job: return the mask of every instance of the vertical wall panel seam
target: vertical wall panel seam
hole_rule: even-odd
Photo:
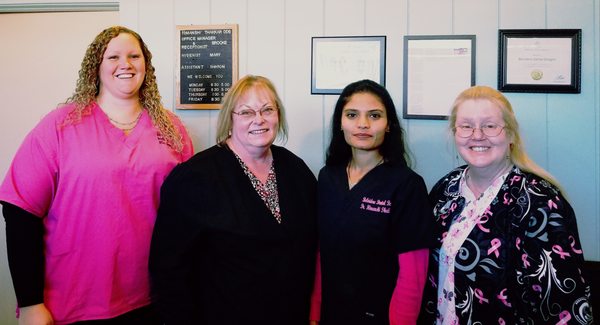
[[[247,28],[246,37],[246,53],[245,57],[246,65],[246,70],[247,68],[246,74],[248,74],[249,69],[250,71],[249,64],[249,46],[250,48],[249,41],[250,28],[249,15],[249,0],[246,0],[246,9],[245,7],[246,15],[245,19],[246,21],[246,30]]]
[[[140,29],[140,6],[141,0],[137,0],[136,3],[136,10],[137,8],[136,17],[136,30],[139,31]]]
[[[592,4],[594,11],[594,30],[592,31],[594,43],[594,83],[595,87],[594,102],[594,106],[596,110],[596,125],[595,129],[596,137],[596,186],[596,195],[593,196],[596,201],[596,215],[594,219],[596,220],[596,235],[600,238],[600,159],[600,83],[600,41],[598,41],[598,37],[600,37],[600,1],[596,0]],[[596,240],[596,260],[600,262],[600,240]]]
[[[552,164],[551,163],[551,158],[550,151],[551,146],[550,139],[550,128],[549,123],[550,111],[549,98],[549,94],[544,94],[545,104],[545,135],[546,143],[545,158],[546,168],[552,175],[553,171],[551,169]],[[544,28],[548,29],[548,0],[544,0]]]
[[[322,124],[322,129],[325,130],[327,129],[325,114],[326,113],[325,104],[325,95],[320,95],[321,97]],[[328,0],[323,0],[322,3],[322,10],[321,8],[322,16],[322,29],[321,36],[325,36],[326,17],[326,1]],[[327,148],[325,132],[321,132],[321,137],[323,152],[326,153]],[[325,160],[325,155],[321,158]],[[311,52],[311,56],[312,58],[312,54]],[[311,68],[312,70],[312,65]]]
[[[498,24],[497,29],[498,31],[501,27],[501,7],[500,0],[497,0],[497,24]]]
[[[405,17],[406,25],[405,27],[406,35],[410,35],[410,11],[409,13],[410,7],[410,0],[405,0]],[[403,118],[403,112],[400,112],[399,117],[402,117],[401,123],[403,121],[405,128],[405,134],[407,134],[407,138],[405,141],[409,140],[410,129],[411,125],[411,120]],[[401,53],[405,53],[408,57],[408,51],[403,48]],[[402,72],[403,74],[402,79],[404,83],[404,75],[408,72],[403,70]],[[402,101],[404,100],[404,96],[407,96],[407,94],[403,92],[402,94],[403,96]],[[402,60],[409,60],[403,57]],[[404,44],[404,39],[402,39],[402,44]],[[404,70],[404,63],[402,66]],[[404,107],[401,108],[404,109]],[[408,141],[407,144],[408,146]]]
[[[451,13],[451,34],[454,35],[455,33],[455,16],[456,18],[455,11],[456,9],[455,2],[456,1],[452,0],[451,4],[452,8]]]
[[[208,117],[209,115],[208,128],[208,132],[207,137],[210,138],[210,135],[213,134],[213,124],[212,122],[215,117],[213,112],[219,112],[217,111],[209,110]],[[212,0],[208,0],[208,25],[212,24]],[[239,40],[238,42],[238,52],[239,50]],[[239,68],[239,60],[238,62],[238,70]],[[207,147],[210,147],[210,144],[208,144]],[[239,32],[238,30],[238,34],[239,36]]]
[[[367,0],[363,0],[363,35],[366,35],[367,29]]]
[[[545,11],[544,20],[544,26],[547,30],[548,26],[548,0],[545,0],[544,3],[544,13]]]
[[[177,91],[176,87],[177,81],[173,78],[177,75],[176,71],[177,65],[177,56],[176,56],[178,44],[177,45],[178,35],[174,35],[172,43],[172,61],[174,64],[172,70],[171,84],[172,92],[173,96],[170,104],[172,112],[178,115],[176,111]],[[171,2],[172,10],[172,27],[171,34],[176,31],[177,22],[176,19],[176,0]]]
[[[286,75],[287,68],[286,70],[287,65],[286,64],[287,60],[286,41],[286,30],[287,32],[286,25],[287,18],[286,16],[287,12],[286,7],[287,1],[283,1],[283,40],[282,44],[283,48],[283,86],[282,90],[283,94],[282,93],[283,101],[287,103],[286,96],[287,93],[286,88],[286,84],[287,86],[286,79]]]
[[[549,170],[551,169],[551,159],[550,150],[551,146],[550,139],[550,125],[549,127],[550,121],[550,117],[549,96],[550,95],[546,94],[544,95],[545,99],[545,130],[546,146],[545,157],[546,163],[546,167],[545,169],[553,175],[553,171]]]

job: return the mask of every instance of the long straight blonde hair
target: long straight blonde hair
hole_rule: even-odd
[[[449,126],[453,133],[456,121],[457,110],[462,103],[468,100],[486,100],[494,104],[501,110],[505,126],[504,129],[511,142],[509,150],[509,160],[521,170],[535,174],[543,178],[563,192],[562,188],[556,179],[548,172],[537,164],[527,155],[520,135],[518,122],[516,119],[512,106],[508,100],[502,93],[497,90],[487,86],[473,86],[460,93],[454,101],[449,119]]]

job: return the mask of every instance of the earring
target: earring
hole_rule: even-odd
[[[230,129],[228,132],[228,136],[231,136],[232,135],[232,131]]]

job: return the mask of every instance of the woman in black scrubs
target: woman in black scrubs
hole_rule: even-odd
[[[319,324],[398,324],[415,323],[418,315],[427,267],[428,248],[432,243],[431,227],[433,219],[425,184],[421,177],[409,168],[409,160],[403,134],[392,99],[385,88],[369,79],[349,84],[340,95],[333,114],[331,131],[332,137],[327,153],[326,165],[320,172],[318,182],[318,199],[320,254],[320,269],[313,298],[311,320],[318,320],[319,296],[322,300]]]

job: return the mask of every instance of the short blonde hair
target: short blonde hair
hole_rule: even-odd
[[[216,143],[222,145],[230,136],[233,122],[232,117],[232,113],[235,108],[240,97],[254,88],[259,88],[268,92],[275,104],[278,111],[279,127],[277,131],[277,138],[287,141],[288,131],[284,107],[280,98],[272,82],[265,77],[252,75],[246,75],[235,83],[229,90],[221,102],[222,106],[218,116],[216,138]]]
[[[468,100],[486,100],[492,103],[501,110],[505,126],[504,129],[511,142],[509,152],[509,158],[517,167],[523,171],[530,172],[544,178],[562,191],[561,187],[557,180],[548,172],[531,160],[525,151],[523,142],[520,136],[519,129],[519,125],[514,113],[512,106],[508,100],[502,93],[497,90],[487,86],[473,86],[460,93],[453,103],[451,113],[449,119],[449,127],[454,133],[457,111],[461,104]]]

